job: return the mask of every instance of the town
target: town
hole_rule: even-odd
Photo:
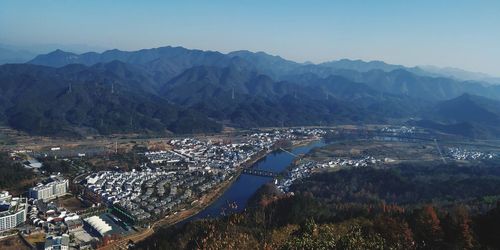
[[[363,167],[372,166],[383,161],[375,158],[371,156],[367,156],[362,158],[352,159],[338,158],[330,160],[326,162],[317,162],[309,160],[305,160],[301,161],[293,166],[285,177],[280,179],[276,179],[275,182],[276,185],[279,190],[285,193],[289,192],[290,186],[296,181],[308,177],[312,174],[314,170],[323,169],[329,169],[351,167]]]
[[[187,138],[165,140],[168,149],[138,153],[148,161],[128,171],[118,170],[107,170],[96,172],[78,172],[78,178],[71,180],[60,174],[50,174],[25,192],[27,197],[14,197],[5,190],[0,197],[0,231],[4,236],[16,229],[21,230],[28,240],[35,235],[43,235],[43,249],[93,249],[137,233],[165,218],[173,217],[179,212],[188,210],[217,188],[227,184],[245,168],[274,150],[292,145],[297,142],[320,139],[325,132],[321,129],[276,129],[269,131],[252,133],[235,138],[235,142],[206,139]],[[24,162],[24,168],[41,173],[42,163],[36,157]],[[69,197],[85,205],[78,209],[67,208],[60,203]],[[15,151],[11,155],[15,157],[27,151]],[[61,148],[55,147],[50,149],[55,155]],[[84,157],[84,153],[77,153],[76,157]]]
[[[498,154],[494,153],[477,151],[473,150],[466,149],[462,148],[452,147],[448,149],[448,151],[449,157],[456,160],[473,160],[490,159],[497,158]]]
[[[133,153],[137,157],[144,160],[131,168],[122,168],[111,165],[106,169],[91,172],[80,164],[72,175],[46,172],[43,165],[47,163],[46,158],[56,157],[59,152],[63,155],[60,160],[69,164],[89,157],[83,152],[72,151],[73,159],[57,145],[50,149],[52,155],[20,150],[11,152],[11,157],[23,159],[22,154],[37,156],[22,161],[23,166],[43,177],[17,198],[7,191],[0,192],[0,233],[6,236],[18,232],[26,241],[39,248],[50,249],[94,249],[135,237],[144,233],[159,223],[171,224],[186,219],[180,215],[188,211],[193,214],[205,207],[241,174],[264,174],[268,172],[246,171],[254,164],[271,152],[282,151],[291,154],[288,149],[300,144],[318,141],[331,134],[339,134],[338,130],[322,128],[288,128],[250,132],[222,139],[216,137],[176,138],[161,140],[165,147],[159,148],[154,147]],[[282,193],[289,193],[292,184],[320,171],[334,171],[345,168],[360,168],[386,165],[392,163],[394,159],[366,154],[353,157],[330,157],[320,160],[293,154],[294,162],[283,173],[273,173],[267,176]],[[446,151],[446,158],[457,160],[479,160],[496,158],[496,154],[451,147]],[[417,130],[412,127],[390,127],[384,126],[371,131],[376,141],[379,135],[406,138]],[[133,244],[131,240],[121,245]]]

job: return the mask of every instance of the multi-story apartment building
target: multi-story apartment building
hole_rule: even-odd
[[[41,183],[36,186],[29,189],[29,197],[35,199],[40,199],[46,201],[65,195],[67,193],[69,185],[69,181],[59,176],[53,176],[44,182],[46,183]]]
[[[6,191],[0,192],[0,232],[14,228],[22,224],[26,221],[27,211],[28,206],[26,198],[14,198]]]

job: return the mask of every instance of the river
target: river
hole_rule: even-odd
[[[228,208],[229,203],[233,203],[237,205],[237,208],[231,209],[231,212],[236,212],[244,210],[248,201],[259,188],[273,179],[273,178],[242,174],[232,184],[216,201],[196,215],[182,222],[205,218],[211,218],[221,216]],[[295,157],[288,152],[280,151],[276,151],[266,156],[254,164],[251,168],[261,169],[276,172],[282,172],[292,163]],[[295,147],[291,151],[295,155],[308,153],[312,149],[326,145],[323,141],[316,141],[306,145]]]

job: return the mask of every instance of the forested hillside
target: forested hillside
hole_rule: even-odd
[[[247,128],[277,126],[298,126],[378,123],[421,124],[425,127],[447,133],[476,138],[499,137],[498,113],[492,111],[498,104],[500,97],[500,86],[474,81],[462,81],[435,75],[419,68],[409,68],[399,65],[392,65],[377,61],[371,62],[343,60],[319,64],[302,64],[260,52],[238,51],[225,54],[212,51],[192,50],[180,47],[162,47],[135,51],[108,50],[102,53],[93,52],[77,54],[57,50],[48,54],[38,56],[27,64],[0,65],[0,123],[33,134],[47,135],[84,136],[90,134],[135,133],[209,133],[221,131],[223,127]],[[463,117],[449,116],[459,114],[453,110],[464,110]],[[491,98],[486,101],[477,101],[481,98]]]

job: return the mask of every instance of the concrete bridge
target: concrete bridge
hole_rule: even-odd
[[[247,168],[243,170],[243,174],[253,175],[257,176],[270,177],[274,178],[279,176],[281,174],[279,173],[278,173],[270,171],[258,169]]]

